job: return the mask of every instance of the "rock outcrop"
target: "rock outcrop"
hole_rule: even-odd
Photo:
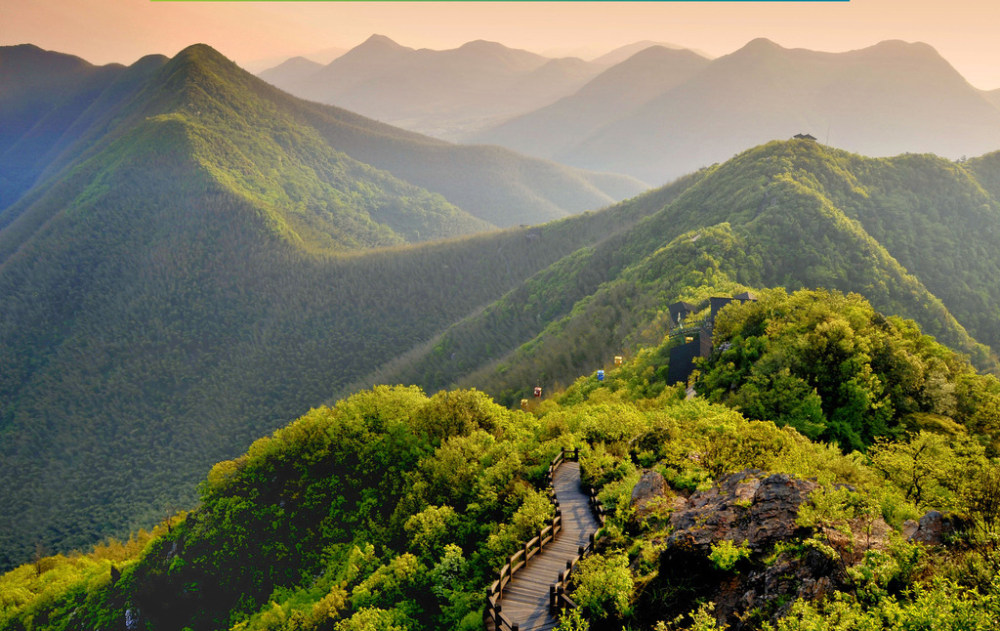
[[[632,490],[630,505],[634,510],[631,527],[638,528],[645,526],[656,529],[662,528],[670,514],[684,503],[684,499],[675,495],[668,486],[663,476],[658,471],[648,470],[643,472],[639,481]]]
[[[738,543],[745,542],[753,550],[762,550],[778,541],[790,538],[796,529],[795,522],[799,507],[818,486],[813,482],[794,478],[786,474],[769,474],[756,470],[747,470],[726,477],[710,490],[693,494],[682,508],[674,512],[669,521],[675,530],[668,540],[668,544],[677,545],[683,542],[688,546],[705,547],[727,538]]]
[[[718,621],[734,631],[749,628],[749,619],[778,619],[796,598],[817,599],[845,586],[846,567],[861,558],[865,550],[884,546],[890,529],[880,518],[848,522],[851,531],[830,529],[815,530],[798,526],[796,521],[800,508],[819,486],[816,482],[757,470],[747,470],[723,477],[712,489],[695,493],[678,505],[668,519],[673,531],[663,542],[665,550],[660,557],[657,600],[675,615],[689,610],[694,597],[715,602]],[[732,568],[721,569],[711,560],[712,548],[726,539],[749,553]],[[644,477],[633,493],[633,506],[651,502],[658,492],[655,477]],[[779,541],[788,544],[786,552],[775,548]],[[813,537],[823,545],[806,543]]]
[[[907,520],[903,526],[902,533],[911,542],[933,545],[939,545],[943,543],[946,537],[955,532],[955,525],[952,518],[932,509],[922,516],[919,521]]]

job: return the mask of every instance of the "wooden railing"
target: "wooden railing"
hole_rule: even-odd
[[[605,510],[602,504],[598,501],[596,492],[593,487],[589,487],[588,494],[590,507],[599,524],[598,531],[590,535],[587,545],[578,547],[578,554],[572,559],[566,561],[566,569],[559,574],[556,582],[550,585],[550,607],[554,610],[577,607],[576,603],[569,597],[568,593],[572,571],[582,558],[594,551],[597,545],[604,537],[597,538],[597,534],[605,524]]]
[[[525,567],[529,560],[544,550],[562,529],[562,517],[558,500],[553,489],[553,476],[558,466],[568,459],[579,460],[579,449],[569,450],[564,448],[552,460],[546,474],[550,501],[555,505],[555,513],[549,525],[541,529],[538,535],[523,544],[522,549],[509,557],[506,564],[500,569],[498,579],[487,588],[487,604],[484,614],[485,622],[492,620],[496,631],[519,631],[518,625],[510,621],[502,610],[503,590],[518,571]]]

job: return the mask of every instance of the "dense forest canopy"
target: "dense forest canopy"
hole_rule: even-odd
[[[723,402],[741,410],[748,418],[788,424],[810,438],[839,444],[846,450],[862,450],[878,439],[897,436],[905,431],[931,427],[943,430],[956,423],[989,440],[994,451],[1000,434],[1000,382],[992,375],[978,375],[969,365],[909,322],[877,313],[860,295],[826,295],[802,290],[788,297],[782,289],[763,293],[755,302],[721,312],[716,321],[712,340],[720,351],[695,380],[695,388],[709,400]]]
[[[608,365],[604,381],[590,374],[525,411],[505,409],[477,390],[450,390],[429,396],[417,388],[380,386],[311,412],[251,446],[244,456],[215,464],[200,487],[201,504],[125,541],[110,541],[85,554],[38,558],[0,577],[0,625],[13,629],[143,628],[148,629],[481,629],[484,589],[499,566],[552,515],[553,507],[543,490],[547,463],[561,448],[579,448],[584,481],[595,486],[608,517],[597,552],[577,568],[574,595],[580,608],[562,622],[565,629],[709,629],[718,624],[734,629],[915,628],[987,629],[997,620],[999,467],[990,428],[977,421],[998,414],[996,394],[960,400],[963,386],[996,392],[996,379],[978,376],[965,360],[921,333],[914,322],[880,316],[859,296],[817,291],[762,291],[760,301],[729,306],[720,315],[717,341],[729,344],[701,364],[706,385],[737,365],[734,356],[774,362],[787,350],[790,369],[778,372],[810,379],[834,365],[870,375],[864,384],[841,378],[851,395],[881,380],[901,398],[953,392],[953,407],[923,400],[934,423],[893,425],[876,405],[860,412],[860,435],[875,437],[863,451],[810,438],[794,428],[814,429],[819,411],[833,410],[822,401],[784,412],[778,424],[746,417],[737,406],[761,407],[740,388],[722,405],[663,382],[662,347],[648,347],[620,366]],[[932,540],[917,538],[934,509],[948,515],[949,536]],[[662,491],[637,503],[634,488],[650,475],[663,481]],[[861,354],[881,366],[888,357],[912,368],[895,373],[865,371]],[[702,502],[721,507],[712,520],[684,522]],[[761,580],[783,574],[778,597],[759,594]],[[822,357],[808,377],[794,357]],[[766,391],[748,364],[741,382]],[[774,504],[782,487],[797,501]],[[823,398],[828,384],[813,382],[813,396]],[[767,526],[753,532],[741,530],[742,520]]]

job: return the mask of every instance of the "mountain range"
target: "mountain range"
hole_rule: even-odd
[[[527,51],[508,48],[498,43],[478,40],[450,50],[415,49],[403,46],[382,35],[375,35],[323,67],[298,57],[259,74],[261,78],[301,98],[339,106],[394,125],[442,138],[458,140],[493,123],[547,104],[576,90],[604,68],[605,64],[573,58],[552,59]]]
[[[593,134],[595,130],[610,124],[665,92],[685,82],[711,63],[708,59],[690,51],[671,49],[660,46],[649,46],[603,72],[575,93],[545,107],[515,118],[478,135],[477,140],[521,147],[522,151],[537,155],[571,154],[581,140]]]
[[[591,62],[548,58],[486,42],[472,42],[450,51],[415,50],[401,46],[382,36],[374,36],[325,67],[299,58],[260,74],[263,78],[300,97],[345,107],[405,127],[449,139],[501,145],[528,154],[587,169],[627,174],[646,182],[661,183],[729,157],[754,145],[799,134],[810,134],[827,144],[871,156],[929,152],[955,159],[985,153],[1000,146],[1000,110],[996,93],[975,89],[928,44],[885,41],[867,48],[837,54],[784,48],[766,39],[756,39],[733,53],[712,60],[692,51],[645,42],[626,47]]]
[[[624,355],[663,338],[673,326],[664,307],[677,299],[697,303],[707,298],[706,289],[736,293],[744,286],[820,287],[861,293],[883,312],[913,318],[932,336],[971,357],[981,369],[997,372],[996,348],[1000,345],[1000,294],[987,279],[1000,272],[1000,259],[992,253],[1000,243],[1000,189],[997,184],[1000,154],[995,153],[960,164],[928,155],[906,155],[888,159],[865,158],[805,140],[769,143],[618,206],[616,212],[641,213],[643,220],[563,259],[535,275],[490,306],[453,325],[430,342],[395,360],[354,387],[379,383],[417,383],[431,390],[452,385],[476,386],[510,405],[531,394],[532,387],[560,388],[602,366],[611,355]]]
[[[858,293],[754,287],[733,280],[783,275],[846,281],[932,319],[946,337],[962,332],[887,252],[837,208],[846,176],[864,171],[854,190],[879,201],[896,189],[885,175],[941,175],[949,162],[893,159],[889,165],[801,142],[761,146],[672,190],[657,190],[641,203],[605,212],[622,218],[661,201],[673,220],[697,205],[749,192],[743,175],[770,178],[755,215],[682,234],[648,256],[640,250],[664,226],[656,213],[619,236],[634,261],[520,352],[511,371],[534,359],[537,367],[589,366],[566,388],[507,409],[476,388],[426,393],[416,386],[376,386],[314,409],[252,444],[236,458],[216,462],[198,484],[199,505],[166,517],[152,528],[66,555],[44,553],[0,576],[0,627],[14,629],[362,630],[484,629],[484,617],[510,628],[529,617],[514,603],[537,600],[545,608],[555,587],[527,568],[558,566],[572,572],[571,607],[561,612],[561,628],[752,631],[857,628],[992,629],[1000,617],[994,543],[1000,439],[1000,382],[923,333],[917,323],[878,311]],[[684,335],[703,329],[704,318],[712,319],[714,349],[684,383],[668,383],[669,365]],[[609,326],[624,333],[652,315],[654,321],[623,360],[597,352]],[[694,310],[678,331],[662,311],[662,304],[680,296]],[[558,267],[586,272],[586,252]],[[572,527],[592,536],[579,547],[565,536]],[[535,286],[555,298],[567,288],[551,282]],[[750,292],[717,311],[719,297]],[[755,209],[751,198],[738,211]]]
[[[540,221],[545,215],[514,203],[579,183],[627,182],[526,159],[501,148],[457,146],[393,128],[347,111],[295,99],[251,76],[205,45],[195,45],[171,59],[151,56],[131,66],[94,67],[77,59],[24,47],[0,52],[21,64],[0,63],[21,97],[3,96],[3,165],[3,204],[0,215],[0,463],[0,565],[10,567],[40,548],[65,551],[147,523],[195,501],[195,486],[212,463],[241,454],[251,442],[333,396],[367,383],[415,383],[431,390],[454,383],[474,385],[512,404],[536,385],[548,390],[590,373],[610,356],[658,345],[669,330],[665,306],[678,299],[697,302],[714,292],[749,287],[821,287],[862,293],[881,312],[914,318],[927,333],[970,356],[981,370],[997,370],[1000,299],[994,280],[1000,272],[1000,153],[958,162],[923,154],[875,160],[807,140],[771,142],[618,204],[538,225],[461,236],[457,231]]]
[[[756,39],[734,53],[709,61],[666,51],[643,52],[594,78],[590,84],[550,105],[512,119],[476,135],[473,140],[500,144],[520,151],[582,167],[626,173],[652,183],[666,182],[692,170],[727,159],[750,146],[807,132],[830,145],[872,156],[885,156],[908,152],[930,152],[953,158],[977,155],[1000,147],[1000,113],[994,95],[975,89],[928,44],[886,41],[864,49],[841,53],[826,53],[800,49],[786,49],[766,39]],[[600,89],[601,85],[614,85],[614,90]]]

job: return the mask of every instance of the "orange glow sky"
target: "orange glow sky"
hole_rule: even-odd
[[[734,51],[755,37],[767,37],[786,47],[841,51],[865,47],[886,39],[929,42],[975,86],[984,89],[1000,88],[1000,8],[998,0],[852,0],[848,2],[398,2],[152,2],[148,0],[0,0],[0,44],[35,43],[43,48],[76,54],[94,63],[132,62],[148,52],[172,55],[191,43],[206,42],[246,67],[258,71],[289,56],[357,45],[373,33],[383,34],[406,46],[445,49],[479,38],[539,52],[590,50],[595,54],[639,40],[670,42],[717,56]]]

